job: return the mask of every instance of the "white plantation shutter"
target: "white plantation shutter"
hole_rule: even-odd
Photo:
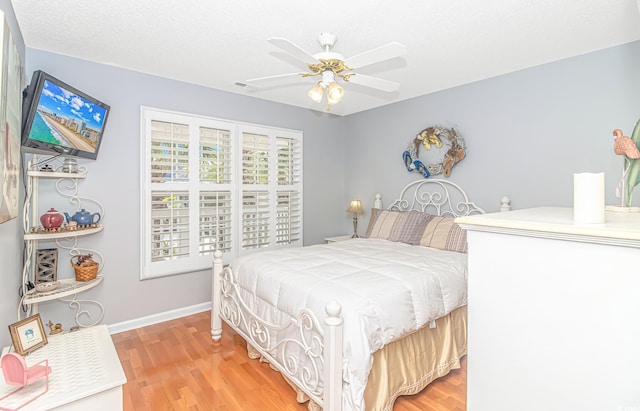
[[[160,121],[151,121],[151,180],[153,183],[176,182],[187,183],[189,178],[188,160],[189,140],[189,127],[185,124],[179,124]]]
[[[210,269],[214,251],[221,250],[224,254],[225,263],[229,263],[237,254],[263,248],[302,245],[302,134],[299,132],[245,124],[153,109],[143,107],[141,111],[143,161],[141,166],[142,184],[142,246],[141,279],[166,275]]]
[[[201,184],[230,184],[232,179],[232,143],[230,131],[210,128],[206,127],[200,127],[199,171]]]
[[[189,193],[187,185],[189,180],[189,126],[186,124],[152,120],[150,124],[151,141],[150,150],[151,182],[154,188],[150,191],[151,203],[151,262],[157,262],[189,258],[189,225]]]
[[[301,196],[302,188],[301,184],[302,172],[302,158],[301,143],[300,139],[284,137],[276,137],[277,153],[277,188],[276,192],[277,198],[276,221],[276,241],[277,245],[298,244],[302,242],[302,209]]]
[[[277,182],[279,186],[287,185],[294,186],[301,183],[302,171],[302,154],[300,140],[298,139],[282,137],[276,137],[277,149]]]
[[[242,208],[242,250],[268,247],[270,244],[270,209],[269,198],[270,196],[268,191],[243,191]]]
[[[150,164],[151,182],[155,184],[158,189],[150,191],[151,211],[150,215],[151,237],[151,261],[155,262],[188,258],[189,250],[189,191],[167,191],[169,185],[179,184],[188,182],[188,162],[189,130],[187,125],[183,124],[159,121],[151,121],[151,143]],[[163,184],[165,189],[160,189]]]
[[[233,208],[232,177],[233,155],[231,130],[206,127],[200,127],[199,132],[199,174],[200,178],[199,209],[199,254],[212,256],[214,251],[218,249],[228,255],[232,250],[233,227],[232,223],[234,216],[232,212]],[[215,188],[220,188],[220,191],[211,191]]]
[[[151,257],[152,261],[159,261],[170,260],[188,257],[189,247],[189,197],[187,192],[154,191],[151,195],[151,203],[152,253]]]
[[[242,133],[242,185],[261,185],[265,186],[269,184],[269,177],[270,147],[269,136],[250,133]]]
[[[232,193],[229,191],[222,191],[218,192],[201,192],[200,195],[199,248],[200,255],[212,254],[217,248],[224,253],[229,253],[232,249],[232,219],[233,215],[232,210]]]
[[[276,243],[279,245],[284,245],[301,242],[301,236],[302,232],[301,209],[301,205],[299,199],[299,193],[295,191],[277,191]]]
[[[268,190],[269,182],[269,169],[270,151],[269,136],[248,132],[242,132],[242,160],[241,164],[242,170],[242,223],[241,227],[242,237],[242,250],[268,247],[270,243],[270,229],[269,222],[270,218],[269,197],[268,191],[249,191],[261,186]]]
[[[241,235],[242,239],[240,251],[262,248],[297,245],[302,245],[302,137],[300,133],[257,126],[240,125],[242,159],[241,161],[242,221]]]

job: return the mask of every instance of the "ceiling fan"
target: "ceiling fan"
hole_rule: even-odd
[[[273,45],[295,58],[307,64],[309,72],[293,73],[250,79],[243,82],[248,85],[260,87],[273,81],[289,77],[320,77],[315,86],[308,92],[308,96],[317,103],[321,103],[326,90],[327,98],[327,110],[333,105],[340,102],[344,94],[344,90],[336,80],[340,78],[344,81],[388,92],[396,91],[400,85],[395,82],[354,72],[354,71],[363,67],[406,55],[406,47],[398,42],[392,42],[345,59],[341,54],[331,51],[337,39],[336,35],[332,33],[322,33],[317,37],[323,51],[312,55],[299,46],[284,38],[272,37],[267,40]]]

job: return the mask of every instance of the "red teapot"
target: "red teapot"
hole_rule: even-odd
[[[53,208],[50,209],[39,218],[43,226],[48,229],[57,228],[61,226],[64,221],[64,216],[57,211]]]

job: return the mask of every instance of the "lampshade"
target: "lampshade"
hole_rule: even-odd
[[[322,84],[322,82],[318,82],[310,91],[309,89],[308,95],[314,102],[319,103],[320,103],[323,97],[324,92],[324,88]]]
[[[327,92],[327,96],[328,104],[332,105],[336,104],[342,100],[344,93],[344,89],[336,82],[334,81],[329,84]]]
[[[350,204],[347,210],[347,212],[357,214],[363,214],[364,212],[362,208],[360,200],[351,200]]]
[[[327,110],[329,110],[331,105],[339,103],[342,99],[344,95],[344,90],[335,80],[336,77],[334,71],[327,69],[322,72],[322,79],[307,93],[310,99],[317,103],[321,103],[326,88],[327,94]]]

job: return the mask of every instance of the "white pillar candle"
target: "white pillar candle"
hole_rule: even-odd
[[[573,211],[574,223],[579,224],[601,224],[605,222],[605,214],[604,173],[588,173],[574,173],[574,207]]]

